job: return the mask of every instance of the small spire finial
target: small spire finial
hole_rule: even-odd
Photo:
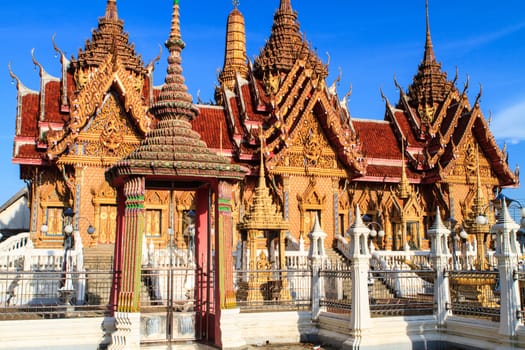
[[[180,25],[179,0],[174,0],[172,16],[172,20],[170,34],[169,38],[166,44],[167,47],[170,51],[172,47],[176,46],[180,48],[181,50],[185,47],[185,43],[183,41],[181,36]]]
[[[108,19],[118,20],[118,14],[116,0],[108,0],[107,2],[105,14],[105,18]]]
[[[291,6],[291,0],[281,0],[280,3],[280,10],[291,11],[292,7]]]
[[[434,62],[435,60],[435,56],[433,51],[433,47],[431,37],[430,31],[429,10],[428,0],[426,0],[426,39],[425,48],[424,61],[427,62]]]
[[[232,0],[232,2],[234,9],[237,9],[238,8],[240,4],[240,0]]]

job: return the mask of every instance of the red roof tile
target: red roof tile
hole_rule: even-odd
[[[394,113],[394,117],[402,131],[404,136],[407,140],[409,145],[414,146],[423,146],[423,144],[417,139],[415,137],[409,122],[408,117],[405,112],[401,111],[397,111]]]
[[[16,136],[24,136],[37,137],[38,133],[37,129],[37,125],[39,105],[39,94],[29,94],[22,97],[22,101],[21,108],[22,108],[21,115],[21,126],[20,135]]]
[[[400,159],[401,159],[401,151],[399,147],[398,142],[394,134],[391,126],[388,122],[369,120],[354,119],[352,121],[361,142],[361,147],[365,152],[367,158]]]
[[[209,148],[220,149],[221,147],[221,132],[222,134],[222,148],[226,150],[231,150],[233,146],[230,139],[229,139],[225,117],[225,113],[224,109],[216,107],[207,107],[199,105],[199,114],[192,122],[192,128],[201,135],[202,140],[206,143]]]
[[[61,97],[60,85],[61,85],[59,81],[51,81],[46,84],[45,89],[45,121],[52,122],[63,122],[63,116],[60,112],[60,95]]]

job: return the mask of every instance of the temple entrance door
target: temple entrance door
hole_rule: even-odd
[[[197,334],[198,322],[197,312],[198,307],[195,295],[196,280],[202,277],[194,263],[186,260],[187,254],[174,249],[167,248],[159,251],[157,264],[151,264],[142,267],[141,310],[141,322],[143,330],[141,337],[141,343],[162,342],[167,343],[196,340],[201,337]]]
[[[117,209],[117,205],[100,205],[99,223],[98,234],[98,244],[111,244],[115,243]]]

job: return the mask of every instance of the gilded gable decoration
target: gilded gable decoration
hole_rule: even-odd
[[[113,54],[108,54],[103,64],[92,73],[82,89],[70,98],[70,119],[65,130],[61,130],[47,133],[48,155],[52,158],[61,154],[74,143],[82,129],[83,129],[99,107],[103,104],[103,100],[107,92],[115,84],[122,93],[124,100],[124,109],[129,112],[135,123],[138,129],[143,135],[150,129],[151,123],[151,117],[148,113],[148,106],[143,102],[142,95],[136,88],[136,77],[133,73],[128,71],[117,62],[117,66],[114,68]]]
[[[78,140],[83,146],[83,151],[80,155],[87,157],[93,157],[98,160],[102,158],[110,158],[102,162],[108,164],[129,153],[139,144],[140,140],[137,130],[130,122],[122,105],[114,93],[109,93],[106,97],[102,107],[86,128],[84,132],[80,133]]]
[[[476,152],[473,138],[470,134],[470,136],[465,144],[464,149],[464,171],[466,178],[468,184],[474,183],[475,179],[476,167]]]

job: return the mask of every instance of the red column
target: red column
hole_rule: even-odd
[[[210,232],[212,225],[210,218],[211,215],[210,210],[213,191],[211,184],[200,188],[196,191],[195,244],[195,258],[197,274],[195,289],[195,297],[197,306],[196,311],[197,315],[196,327],[201,336],[210,341],[214,340],[213,292],[212,287],[212,273],[211,248]]]
[[[125,210],[126,206],[124,193],[122,187],[117,188],[117,218],[116,233],[114,251],[113,269],[114,271],[113,280],[110,298],[110,305],[113,307],[111,311],[115,311],[114,307],[117,307],[118,297],[121,287],[121,274],[123,266],[123,233],[125,230]]]
[[[144,206],[145,180],[142,176],[128,180],[124,185],[125,206],[124,213],[124,217],[118,220],[124,220],[119,233],[120,237],[121,251],[119,255],[119,261],[121,268],[120,288],[119,289],[117,311],[122,312],[138,312],[140,308],[140,287],[142,236],[144,229]]]
[[[232,184],[224,181],[219,182],[218,211],[218,217],[219,223],[216,237],[217,241],[216,258],[217,273],[216,273],[219,283],[216,289],[219,294],[216,299],[220,301],[220,309],[236,307],[236,300],[233,281],[233,233],[234,231],[232,213]]]

